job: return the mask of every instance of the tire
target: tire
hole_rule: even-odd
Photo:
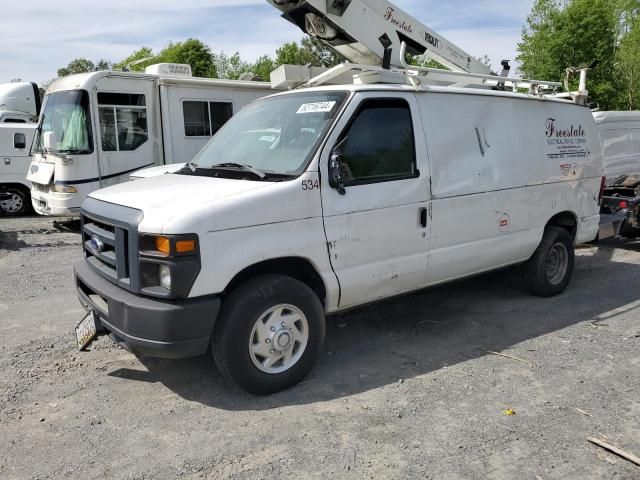
[[[565,229],[551,226],[546,228],[541,243],[529,261],[522,265],[522,275],[526,289],[532,294],[541,297],[552,297],[564,293],[571,279],[574,267],[575,257],[575,252],[572,238]]]
[[[313,290],[298,280],[283,275],[263,275],[247,281],[232,292],[224,302],[212,338],[212,352],[215,363],[225,377],[249,393],[257,395],[268,395],[288,389],[299,383],[311,370],[320,356],[323,348],[325,335],[325,321],[323,307]]]
[[[23,189],[19,188],[14,188],[12,187],[2,191],[13,196],[10,200],[0,201],[0,215],[9,216],[20,216],[25,215],[30,212],[31,207],[30,202],[31,202],[29,193]]]

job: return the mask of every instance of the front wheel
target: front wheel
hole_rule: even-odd
[[[248,281],[232,292],[224,302],[212,339],[212,350],[215,362],[223,375],[249,393],[260,395],[267,395],[287,389],[297,384],[308,374],[321,354],[325,335],[325,322],[322,304],[314,292],[305,284],[295,279],[279,275],[264,275]]]
[[[20,188],[10,188],[3,191],[10,196],[7,200],[0,201],[0,215],[13,216],[19,216],[27,214],[30,209],[30,197],[27,191]]]
[[[565,291],[571,279],[573,271],[575,258],[575,252],[572,239],[567,230],[554,226],[546,228],[542,241],[531,259],[522,265],[522,275],[526,288],[531,294],[542,297],[550,297],[558,295]]]

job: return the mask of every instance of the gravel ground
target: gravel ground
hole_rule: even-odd
[[[508,270],[449,285],[330,319],[324,357],[307,381],[288,392],[265,398],[251,397],[224,383],[208,356],[179,362],[137,358],[102,337],[86,354],[75,351],[72,329],[83,316],[72,285],[71,264],[81,255],[78,233],[56,229],[49,218],[0,219],[0,479],[279,479],[283,478],[318,479],[640,479],[640,468],[586,442],[593,435],[640,456],[640,242],[617,241],[579,249],[574,280],[566,295],[546,300],[524,295],[515,271]],[[489,352],[498,352],[524,360],[519,361]]]

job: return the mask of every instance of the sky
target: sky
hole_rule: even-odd
[[[20,2],[9,2],[3,7],[0,25],[0,84],[15,79],[42,83],[55,77],[57,70],[79,56],[96,62],[101,59],[118,62],[143,45],[158,51],[171,42],[177,42],[191,37],[200,39],[217,52],[240,53],[244,60],[252,61],[264,54],[274,55],[276,49],[285,42],[300,40],[304,34],[296,27],[281,18],[278,11],[264,0],[129,0],[110,0],[104,3],[85,0],[24,0]],[[496,0],[396,0],[392,2],[477,58],[486,54],[491,58],[494,69],[498,71],[503,58],[514,59],[523,24],[534,0],[514,0],[507,2]]]

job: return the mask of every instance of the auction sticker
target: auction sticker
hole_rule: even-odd
[[[301,105],[296,114],[321,113],[327,113],[332,111],[337,102],[335,101],[331,101],[329,102],[325,102],[309,103]]]

